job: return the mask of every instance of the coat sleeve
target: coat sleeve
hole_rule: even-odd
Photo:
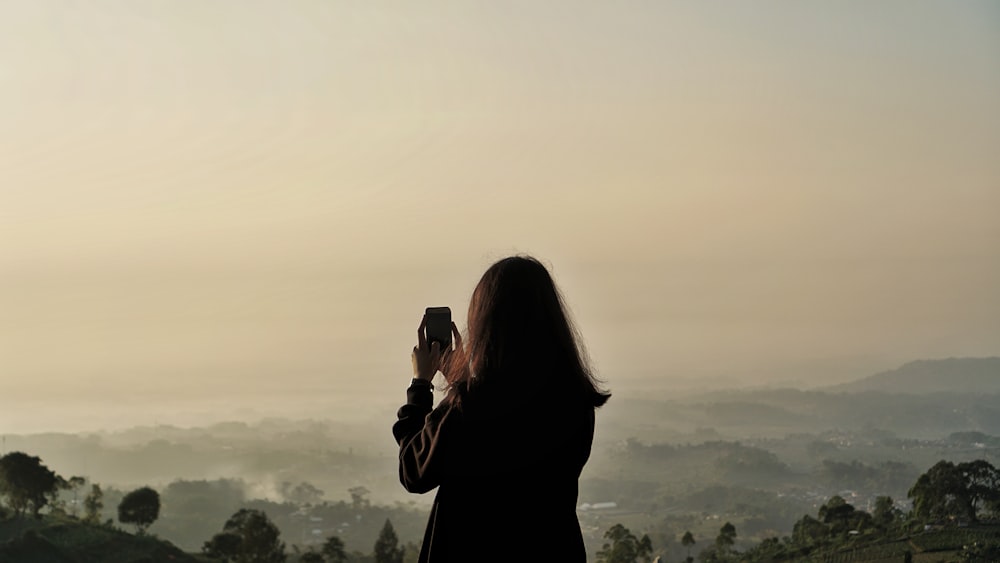
[[[399,447],[399,476],[401,484],[410,493],[426,493],[439,485],[447,462],[448,451],[447,440],[448,428],[454,425],[455,412],[446,404],[434,409],[431,388],[425,385],[411,385],[407,392],[407,403],[398,410],[397,420],[391,429]]]

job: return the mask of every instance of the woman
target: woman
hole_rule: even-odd
[[[412,354],[414,376],[392,431],[399,445],[399,478],[408,492],[424,493],[438,487],[418,560],[430,563],[474,561],[538,561],[585,562],[586,555],[576,511],[579,475],[589,457],[594,432],[595,408],[604,404],[611,395],[600,388],[589,369],[554,282],[545,267],[534,258],[514,256],[496,262],[484,273],[470,300],[466,345],[453,322],[454,350],[439,350],[437,342],[429,347],[422,322],[418,331],[418,343]],[[439,369],[447,381],[445,397],[433,408],[432,379]]]

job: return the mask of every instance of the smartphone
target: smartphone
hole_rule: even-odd
[[[429,307],[425,309],[426,324],[425,328],[428,345],[436,341],[439,342],[440,350],[443,351],[450,350],[452,341],[451,312],[449,307]]]

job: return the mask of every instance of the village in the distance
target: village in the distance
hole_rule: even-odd
[[[663,395],[617,395],[598,412],[598,429],[591,458],[581,477],[578,513],[591,561],[689,561],[987,561],[1000,545],[1000,373],[1000,357],[914,361],[894,370],[823,389],[764,388]],[[142,546],[118,549],[118,554],[150,548],[195,561],[244,560],[226,552],[225,540],[255,515],[264,515],[287,561],[415,561],[432,495],[407,495],[398,484],[395,446],[388,431],[393,412],[374,413],[369,423],[355,421],[274,419],[185,428],[165,425],[80,434],[54,433],[4,436],[0,479],[0,561],[20,561],[25,553],[48,553],[52,561],[108,561],[74,555],[66,542],[112,541],[94,531],[142,539]],[[50,495],[21,495],[14,454],[37,459],[59,482]],[[533,499],[525,497],[495,508],[511,515],[510,539],[526,545],[545,539],[544,530],[518,529],[517,513],[531,510]],[[156,514],[144,513],[137,491],[155,490]]]

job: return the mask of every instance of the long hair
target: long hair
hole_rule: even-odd
[[[611,395],[601,388],[590,367],[578,335],[568,315],[561,295],[547,269],[535,258],[528,256],[513,256],[497,261],[485,272],[474,290],[469,306],[467,334],[463,350],[454,352],[448,360],[449,399],[460,404],[464,395],[491,388],[522,389],[525,393],[580,401],[595,407],[603,405]]]

